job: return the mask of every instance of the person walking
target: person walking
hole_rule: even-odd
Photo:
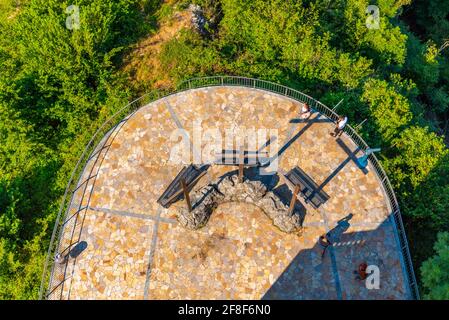
[[[332,244],[327,235],[327,234],[325,235],[321,235],[319,238],[319,243],[323,248],[322,254],[321,257],[323,258],[327,248]]]
[[[338,120],[337,121],[336,126],[333,133],[332,131],[330,134],[330,135],[334,137],[340,137],[343,132],[345,126],[346,126],[348,119],[346,116],[339,116]]]
[[[366,271],[368,266],[366,262],[364,262],[359,265],[358,270],[354,270],[354,273],[357,274],[356,278],[354,279],[362,281],[366,279],[368,275]]]

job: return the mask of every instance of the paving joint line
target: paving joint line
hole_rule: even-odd
[[[194,154],[194,158],[201,158],[201,152],[200,154],[193,143],[192,139],[185,129],[175,111],[168,101],[165,101],[165,104],[173,120],[178,128],[182,130],[182,132],[183,136],[189,140],[190,146],[191,149]],[[212,185],[212,178],[209,172],[207,170],[206,173],[208,179],[208,183]]]
[[[129,211],[116,210],[108,208],[96,207],[91,206],[87,206],[82,210],[86,209],[98,212],[102,212],[104,213],[122,216],[132,217],[135,218],[147,220],[156,220],[157,218],[156,216],[137,213]],[[176,224],[178,220],[174,219],[162,217],[158,218],[163,222],[165,223]],[[79,205],[75,204],[71,206],[71,208],[75,208]]]
[[[329,246],[329,252],[331,260],[331,265],[334,277],[335,284],[337,293],[337,298],[342,301],[342,289],[337,266],[337,262],[336,257],[333,246]],[[320,214],[323,219],[325,228],[327,233],[330,231],[326,216],[323,210],[318,210]]]
[[[161,211],[163,210],[160,206],[157,211],[157,218],[152,230],[152,235],[148,264],[144,289],[144,300],[148,300],[149,290],[150,280],[154,255],[156,247],[157,241],[157,236],[160,219]]]
[[[286,145],[291,138],[297,126],[297,123],[291,122],[293,123],[290,123],[289,129],[288,129],[286,137],[284,140],[283,145],[282,143],[281,148]],[[280,167],[282,158],[285,153],[285,152],[277,156],[278,166],[279,167]],[[274,180],[275,174],[273,174],[270,183],[271,186]],[[275,155],[280,151],[278,149],[278,151]],[[277,174],[277,169],[276,172]]]
[[[152,220],[156,221],[159,220],[162,222],[173,224],[177,222],[175,219],[160,217],[149,215],[140,214],[132,212],[126,211],[122,211],[111,209],[106,208],[90,207],[89,205],[88,209],[99,212],[101,212],[115,215],[124,216],[142,219],[148,220]]]

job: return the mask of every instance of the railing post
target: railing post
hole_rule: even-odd
[[[300,186],[298,185],[296,185],[293,193],[292,196],[289,207],[288,212],[288,216],[292,216],[297,199],[297,197],[300,191]]]

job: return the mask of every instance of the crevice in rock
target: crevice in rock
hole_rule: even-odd
[[[216,183],[206,185],[192,194],[191,198],[193,209],[189,212],[188,208],[182,207],[178,208],[178,220],[182,226],[194,230],[205,226],[213,212],[219,205],[230,202],[236,202],[253,204],[262,210],[272,221],[274,225],[284,232],[289,233],[301,231],[303,218],[298,210],[293,210],[291,216],[288,212],[288,207],[279,196],[267,189],[267,186],[260,181],[246,179],[241,183],[238,182],[238,176],[234,174],[219,179]]]

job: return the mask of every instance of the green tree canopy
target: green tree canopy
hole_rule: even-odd
[[[423,284],[426,291],[424,296],[426,299],[447,300],[449,299],[449,274],[447,270],[449,269],[449,232],[443,232],[438,234],[438,237],[434,247],[436,254],[422,264],[421,271]]]

